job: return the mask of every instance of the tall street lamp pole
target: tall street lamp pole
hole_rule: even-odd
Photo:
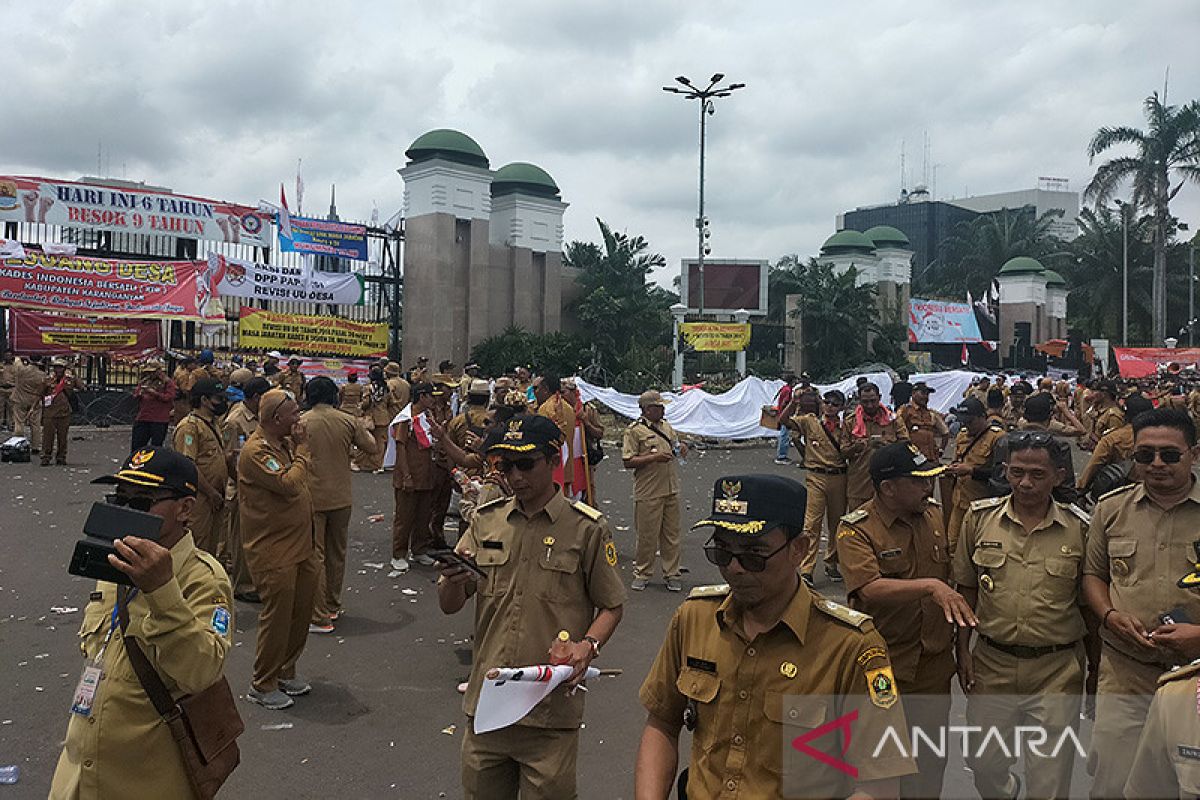
[[[714,98],[721,98],[731,96],[732,92],[745,87],[744,83],[734,83],[724,86],[717,86],[726,77],[721,73],[716,73],[711,77],[709,85],[703,89],[694,86],[686,76],[678,76],[675,80],[684,87],[668,86],[662,87],[664,91],[682,95],[687,100],[699,100],[700,124],[699,191],[698,214],[696,221],[698,241],[698,256],[699,300],[698,309],[700,318],[704,316],[704,261],[708,248],[706,241],[709,233],[704,211],[706,123],[706,115],[715,114]],[[688,298],[683,298],[685,305]]]
[[[1122,347],[1128,347],[1128,324],[1129,318],[1128,295],[1128,214],[1129,206],[1119,199],[1115,201],[1120,211],[1122,220],[1123,257],[1122,278]]]

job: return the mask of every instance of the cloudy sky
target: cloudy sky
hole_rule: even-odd
[[[906,141],[909,187],[923,180],[922,137],[930,136],[938,198],[1030,188],[1039,176],[1065,177],[1080,190],[1092,173],[1084,148],[1100,124],[1142,125],[1141,101],[1162,85],[1170,64],[1169,101],[1200,98],[1195,51],[1200,13],[1194,0],[1129,0],[969,2],[681,2],[661,0],[516,0],[484,2],[248,2],[164,3],[139,0],[11,1],[4,4],[8,41],[19,44],[0,92],[8,123],[0,127],[0,172],[70,178],[96,173],[99,146],[103,172],[204,196],[248,203],[276,197],[281,179],[293,185],[297,159],[304,159],[305,212],[324,212],[334,182],[343,218],[367,219],[376,204],[385,219],[401,206],[403,152],[415,137],[432,128],[456,127],[477,139],[496,168],[511,161],[533,161],[548,170],[563,189],[568,239],[597,239],[595,217],[647,238],[672,266],[657,278],[666,284],[694,249],[698,137],[696,105],[660,90],[680,73],[698,80],[718,71],[746,85],[710,117],[707,187],[715,257],[776,258],[787,253],[814,254],[842,210],[893,200],[900,189],[900,142]],[[1195,230],[1200,222],[1200,187],[1188,187],[1173,207]]]

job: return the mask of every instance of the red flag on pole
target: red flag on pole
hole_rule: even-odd
[[[968,348],[965,342],[962,345],[960,360],[963,365],[967,365],[969,362],[969,353]]]

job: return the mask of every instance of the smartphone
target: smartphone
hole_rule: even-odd
[[[132,580],[124,573],[112,566],[107,559],[108,554],[115,554],[114,540],[128,535],[158,542],[164,520],[156,515],[106,503],[94,503],[84,525],[85,538],[77,542],[68,568],[70,574],[118,584],[132,585]]]
[[[1160,621],[1163,625],[1180,624],[1191,624],[1191,621],[1186,611],[1182,607],[1177,607],[1159,616]]]
[[[474,561],[450,549],[439,549],[437,550],[428,551],[427,555],[439,562],[443,564],[460,566],[468,570],[482,580],[486,579],[487,575],[482,570]]]

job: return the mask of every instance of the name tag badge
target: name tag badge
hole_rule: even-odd
[[[504,550],[504,544],[500,541],[494,541],[484,540],[480,542],[483,549],[498,550]]]
[[[84,717],[90,717],[103,673],[102,667],[96,663],[92,663],[85,666],[75,692],[71,712]]]
[[[715,674],[717,670],[716,663],[711,661],[688,656],[685,661],[688,667]]]
[[[902,550],[898,548],[881,551],[880,554],[880,558],[896,558],[902,556]]]

